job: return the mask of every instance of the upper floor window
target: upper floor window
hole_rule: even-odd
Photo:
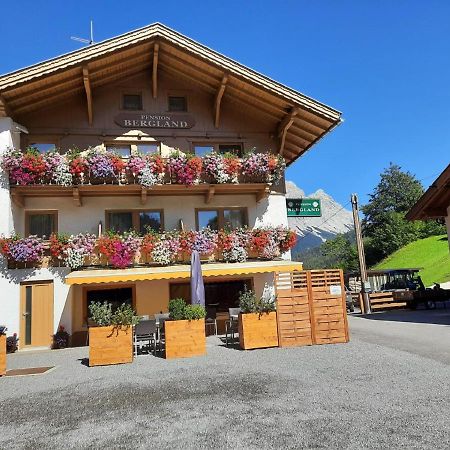
[[[159,154],[159,144],[157,143],[140,143],[136,145],[136,149],[138,153],[145,154]]]
[[[184,96],[169,96],[168,99],[168,110],[171,112],[186,112],[187,110],[187,98]]]
[[[247,208],[242,208],[238,207],[235,208],[200,209],[196,211],[196,221],[198,230],[208,227],[214,230],[224,229],[227,230],[232,230],[243,227],[248,225],[247,212]]]
[[[239,157],[243,156],[243,148],[242,143],[210,143],[206,144],[203,143],[193,144],[193,148],[195,155],[202,156],[213,151],[220,154],[231,153]]]
[[[131,154],[131,145],[126,145],[112,144],[110,145],[106,145],[106,150],[117,154],[123,158],[128,158]]]
[[[160,210],[134,210],[132,211],[106,211],[106,226],[107,230],[114,231],[120,233],[128,232],[133,230],[140,233],[145,233],[150,229],[158,232],[163,231],[164,226],[163,223],[163,212]]]
[[[142,95],[139,93],[125,93],[127,94],[123,94],[122,101],[122,109],[127,110],[143,110]]]
[[[39,143],[32,143],[28,146],[37,150],[41,153],[45,153],[54,151],[56,150],[56,146],[55,143],[41,142],[37,142]]]
[[[51,234],[57,232],[57,218],[58,216],[57,211],[25,211],[25,232],[26,236],[35,235],[42,238],[49,238]]]

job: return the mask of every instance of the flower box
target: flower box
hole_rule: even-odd
[[[0,335],[0,376],[2,376],[6,374],[6,335],[1,334],[3,335]]]
[[[131,326],[101,326],[89,328],[89,366],[110,365],[126,363],[131,363],[133,360],[133,347],[132,340],[133,330]]]
[[[240,347],[245,350],[252,349],[274,347],[278,346],[278,340],[277,317],[276,312],[271,312],[267,313],[241,313],[239,316],[238,330],[239,328],[239,339]]]
[[[204,318],[198,320],[171,320],[165,321],[165,355],[166,359],[206,355],[206,345],[205,322]]]

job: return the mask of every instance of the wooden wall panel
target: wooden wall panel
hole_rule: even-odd
[[[348,342],[349,338],[346,310],[346,303],[344,283],[342,271],[338,270],[326,270],[322,271],[305,271],[277,274],[275,280],[277,295],[277,306],[280,347],[318,344]]]

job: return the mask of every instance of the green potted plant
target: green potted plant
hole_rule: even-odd
[[[132,326],[138,323],[139,319],[132,307],[128,304],[123,304],[113,311],[112,304],[107,302],[94,302],[89,305],[90,317],[97,326],[89,327],[89,366],[108,365],[114,364],[129,363],[133,361],[133,346],[132,337],[133,335]]]
[[[182,357],[200,356],[206,354],[206,348],[205,319],[206,313],[205,308],[200,305],[189,305],[181,298],[169,300],[169,308],[170,320],[165,321],[165,355],[166,359]]]
[[[273,296],[266,285],[262,296],[259,299],[252,290],[246,290],[240,293],[239,300],[241,312],[239,315],[238,323],[240,347],[243,349],[249,349],[273,347],[278,346],[278,334],[276,308]]]

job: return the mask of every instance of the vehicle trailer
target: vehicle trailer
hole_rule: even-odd
[[[428,309],[434,309],[437,302],[444,302],[450,299],[450,290],[445,289],[441,288],[439,284],[435,283],[435,286],[432,288],[424,289],[420,289],[412,292],[412,298],[407,301],[408,307],[412,309],[417,309],[421,305]]]

